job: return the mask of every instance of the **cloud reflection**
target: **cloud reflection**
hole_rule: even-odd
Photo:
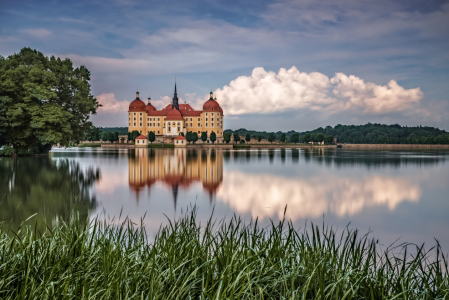
[[[316,217],[329,212],[341,217],[356,214],[367,208],[377,206],[386,205],[390,210],[394,210],[398,204],[404,201],[418,202],[421,195],[420,187],[415,183],[399,178],[376,175],[358,179],[352,178],[343,178],[333,175],[308,179],[292,179],[266,174],[262,175],[250,174],[239,171],[225,171],[222,187],[218,190],[217,200],[228,204],[239,213],[251,213],[252,217],[259,217],[260,219],[277,217],[282,218],[285,206],[288,205],[287,217],[294,221],[300,218]]]

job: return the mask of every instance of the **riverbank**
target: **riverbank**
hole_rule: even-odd
[[[10,236],[0,230],[0,245],[1,253],[0,278],[9,280],[0,280],[0,299],[90,299],[100,295],[105,299],[311,299],[447,299],[449,292],[448,268],[441,256],[442,251],[438,245],[433,261],[429,259],[429,254],[419,247],[408,246],[408,253],[402,245],[384,250],[375,241],[359,235],[358,231],[347,229],[341,236],[324,225],[322,230],[310,225],[305,231],[297,231],[288,223],[283,221],[263,229],[253,223],[246,225],[237,217],[223,223],[211,220],[201,228],[196,219],[196,213],[192,212],[171,221],[170,225],[161,228],[151,244],[143,228],[137,227],[129,220],[112,224],[95,220],[86,226],[74,213],[72,222],[58,223],[56,227],[45,232],[36,232],[31,228],[25,228]]]

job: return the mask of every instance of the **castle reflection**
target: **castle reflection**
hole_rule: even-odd
[[[172,190],[174,205],[176,206],[179,188],[188,189],[193,183],[198,182],[202,183],[203,189],[208,193],[211,200],[213,196],[216,192],[223,180],[223,152],[212,149],[207,149],[201,150],[180,148],[178,149],[142,149],[137,149],[129,152],[128,174],[129,180],[129,186],[136,194],[137,200],[141,191],[146,187],[150,190],[158,181]]]

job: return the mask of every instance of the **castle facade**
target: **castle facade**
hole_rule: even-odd
[[[203,110],[195,110],[188,103],[180,104],[178,102],[176,83],[175,84],[174,95],[172,103],[159,110],[154,107],[151,103],[150,96],[146,105],[139,97],[139,92],[136,93],[136,99],[131,102],[129,106],[128,117],[128,133],[136,130],[140,133],[147,136],[150,131],[154,132],[156,136],[162,136],[170,138],[175,138],[182,132],[185,136],[188,131],[195,132],[200,136],[202,132],[207,132],[208,139],[212,131],[216,133],[217,141],[223,136],[223,111],[216,99],[213,98],[213,92],[210,93],[210,97],[203,105]]]

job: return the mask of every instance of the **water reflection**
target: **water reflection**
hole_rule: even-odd
[[[12,229],[16,229],[27,218],[37,213],[36,217],[29,222],[33,224],[37,221],[39,230],[46,228],[42,220],[46,219],[47,225],[53,225],[56,220],[68,220],[72,209],[76,206],[82,220],[86,220],[90,211],[96,207],[96,197],[92,196],[90,190],[93,185],[100,177],[99,169],[88,168],[84,170],[80,168],[79,162],[67,159],[59,159],[53,160],[49,157],[22,157],[18,158],[0,158],[0,190],[2,194],[0,216],[2,221],[6,221],[10,224]]]
[[[282,218],[286,204],[288,206],[287,217],[293,221],[304,218],[318,217],[324,213],[331,212],[341,217],[354,215],[366,208],[379,205],[386,205],[390,210],[394,210],[399,203],[403,201],[417,202],[421,194],[420,188],[414,182],[392,177],[370,176],[358,179],[340,177],[332,175],[327,175],[302,179],[294,179],[280,176],[251,174],[238,171],[225,172],[223,184],[218,193],[218,200],[227,203],[239,213],[251,213],[253,218],[259,217],[260,219],[277,217]]]
[[[149,191],[156,183],[161,182],[171,189],[172,192],[174,205],[176,206],[179,188],[188,189],[195,182],[201,182],[204,190],[208,193],[211,200],[213,196],[216,192],[223,180],[223,152],[212,149],[207,149],[200,151],[192,149],[181,148],[183,149],[136,149],[130,152],[128,158],[128,166],[129,188],[137,193],[137,199],[140,193],[145,186]]]

